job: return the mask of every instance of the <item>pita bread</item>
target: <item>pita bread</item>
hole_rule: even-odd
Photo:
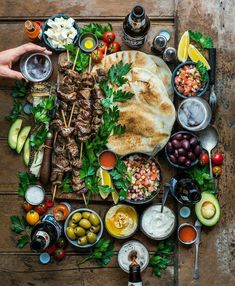
[[[126,132],[122,135],[116,135],[110,136],[107,146],[109,149],[120,155],[125,155],[134,152],[139,152],[150,153],[158,146],[158,150],[162,149],[169,139],[175,119],[175,109],[173,104],[167,95],[167,92],[161,80],[156,77],[152,77],[152,73],[147,70],[140,68],[133,68],[128,75],[129,81],[121,88],[126,91],[130,91],[134,93],[134,97],[126,102],[117,104],[120,111],[119,123],[126,126]]]

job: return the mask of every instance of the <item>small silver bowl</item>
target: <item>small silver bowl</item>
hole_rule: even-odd
[[[90,33],[86,33],[82,34],[79,38],[79,40],[78,44],[81,50],[86,53],[90,53],[96,49],[98,45],[98,41],[97,37],[94,34]],[[93,48],[89,48],[91,49],[85,47],[84,44],[85,39],[88,39],[86,38],[90,38],[93,42],[94,43],[92,47]]]
[[[117,155],[112,151],[107,149],[105,150],[104,150],[99,154],[98,161],[101,168],[105,170],[111,170],[115,168],[115,165],[111,167],[107,167],[102,165],[100,161],[100,159],[101,155],[105,153],[105,152],[109,152],[113,154],[115,156],[116,160],[117,163]]]
[[[194,244],[197,238],[198,232],[197,234],[197,230],[192,224],[186,223],[181,224],[178,228],[177,233],[177,235],[178,239],[181,243],[186,245],[190,245]],[[195,234],[195,239],[191,241],[183,241],[180,237],[180,231],[183,227],[187,226],[188,226],[194,229],[196,236]]]

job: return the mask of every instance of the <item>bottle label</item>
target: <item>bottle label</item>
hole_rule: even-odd
[[[142,286],[143,285],[142,282],[128,282],[128,286]]]
[[[147,35],[138,37],[132,37],[126,34],[124,30],[123,31],[123,39],[127,46],[128,45],[130,47],[134,48],[138,48],[142,46],[145,42],[147,38]]]
[[[44,221],[51,223],[55,228],[57,232],[57,238],[58,240],[62,233],[62,225],[56,221],[53,215],[47,214],[49,215],[45,215],[43,219],[41,220]]]
[[[44,249],[48,247],[50,243],[50,237],[47,232],[43,231],[38,231],[36,234],[37,237],[43,237],[46,243],[44,247]]]
[[[136,30],[141,28],[141,27],[145,25],[146,20],[145,18],[141,21],[134,21],[131,16],[131,13],[128,18],[128,20],[129,24],[134,28],[132,29],[136,29]]]

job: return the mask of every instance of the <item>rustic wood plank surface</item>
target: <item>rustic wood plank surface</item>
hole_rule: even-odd
[[[168,1],[152,0],[148,1],[140,1],[145,8],[152,21],[148,41],[142,50],[149,53],[153,36],[162,28],[168,28],[172,33],[172,39],[171,46],[175,44],[174,29],[176,23],[176,35],[178,39],[183,32],[188,29],[199,30],[213,36],[218,52],[218,65],[216,91],[219,98],[219,106],[216,117],[215,125],[220,134],[220,141],[219,148],[225,153],[225,163],[223,167],[223,174],[218,183],[222,210],[222,217],[220,222],[212,229],[203,232],[200,250],[200,262],[201,277],[198,281],[192,280],[194,253],[194,248],[186,248],[179,246],[179,256],[174,258],[175,265],[168,268],[163,274],[161,279],[156,278],[149,267],[142,275],[145,286],[158,285],[163,286],[180,285],[178,286],[199,285],[205,286],[214,285],[235,285],[235,261],[234,193],[233,192],[234,178],[235,140],[234,136],[235,116],[235,101],[233,93],[235,86],[235,35],[234,31],[235,23],[235,10],[234,0],[220,1],[166,0]],[[72,248],[68,248],[68,255],[65,260],[60,263],[53,262],[46,266],[38,264],[38,256],[30,252],[28,247],[22,250],[15,248],[16,236],[8,230],[10,225],[9,218],[12,214],[22,214],[23,210],[21,208],[22,199],[17,197],[17,172],[24,169],[22,158],[8,149],[6,140],[8,124],[4,119],[10,109],[11,103],[10,92],[13,81],[0,78],[0,159],[2,166],[0,173],[0,207],[1,211],[0,230],[1,235],[0,246],[0,273],[1,285],[5,286],[44,285],[72,285],[99,286],[103,285],[114,286],[123,286],[127,284],[128,276],[117,267],[116,257],[113,258],[109,266],[104,269],[99,269],[88,263],[78,270],[75,262],[81,257],[80,253],[76,253]],[[118,35],[120,41],[121,25],[124,17],[136,3],[136,1],[85,1],[69,1],[59,2],[54,0],[38,1],[28,1],[2,0],[0,12],[0,51],[27,42],[22,30],[24,20],[29,18],[45,20],[48,16],[61,12],[72,15],[82,23],[95,19],[100,22],[110,21]],[[159,160],[164,171],[165,180],[169,179],[173,171],[169,169],[162,153]],[[137,233],[136,238],[144,242],[152,254],[155,247],[154,243]],[[94,209],[103,214],[105,209],[109,204],[105,202],[91,205]],[[115,251],[119,249],[122,242],[115,243]],[[76,202],[73,207],[79,206],[83,202]],[[172,201],[168,201],[171,206]]]

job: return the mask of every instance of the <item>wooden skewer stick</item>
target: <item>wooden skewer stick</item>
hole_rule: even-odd
[[[89,61],[88,71],[90,74],[91,70],[91,56],[90,54]]]
[[[65,117],[64,110],[61,110],[62,116],[64,123],[64,124],[66,128],[68,127],[66,121]]]
[[[103,69],[105,66],[106,57],[107,51],[107,45],[105,48],[105,51],[103,59]]]
[[[66,50],[67,54],[67,61],[70,62],[70,57],[69,50]]]
[[[53,146],[55,146],[58,134],[58,132],[57,130],[54,137]]]
[[[52,201],[54,201],[56,195],[57,189],[57,184],[55,184],[54,187],[53,192]]]
[[[74,111],[75,106],[75,102],[74,102],[72,107],[69,120],[68,125],[69,128],[71,123],[71,122]]]
[[[87,206],[87,202],[86,198],[85,193],[82,193],[83,198],[86,208]]]
[[[80,50],[78,47],[76,54],[73,65],[72,70],[76,69],[75,68],[76,63],[78,56],[79,50]]]
[[[80,151],[80,160],[82,160],[83,146],[83,142],[81,142]]]

